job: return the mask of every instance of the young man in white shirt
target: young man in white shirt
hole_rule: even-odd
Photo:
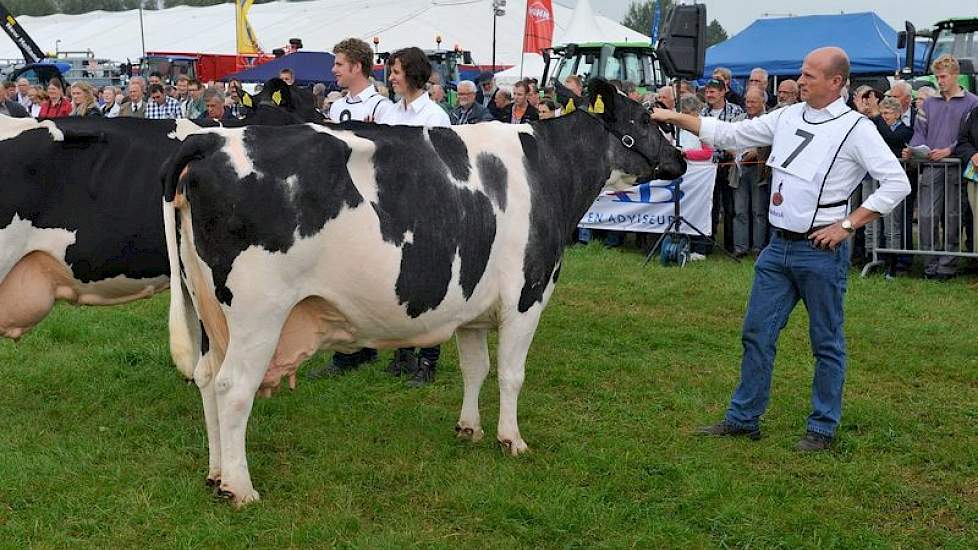
[[[379,94],[369,79],[373,65],[373,52],[369,44],[356,38],[349,38],[336,44],[332,50],[335,57],[332,73],[338,85],[347,91],[347,95],[333,102],[329,109],[328,117],[331,121],[339,123],[351,121],[371,122],[384,117],[387,111],[394,107],[391,101]],[[336,352],[328,365],[308,371],[307,377],[313,379],[344,374],[377,359],[377,350],[372,348],[365,348],[350,354]]]
[[[333,102],[330,107],[328,116],[333,122],[360,121],[370,122],[382,118],[393,105],[388,99],[380,95],[370,81],[370,76],[373,65],[373,52],[369,44],[356,38],[350,38],[340,42],[334,46],[333,51],[335,57],[332,72],[337,84],[347,92],[346,96]]]
[[[655,121],[675,124],[699,135],[704,141],[724,150],[772,145],[767,163],[772,169],[772,191],[768,214],[772,230],[771,241],[758,258],[743,329],[743,353],[740,381],[722,423],[700,429],[700,435],[761,437],[759,420],[767,408],[778,336],[800,299],[808,308],[811,344],[816,360],[812,394],[812,414],[808,417],[806,436],[794,447],[800,451],[822,451],[830,448],[840,421],[846,364],[843,306],[849,267],[849,238],[855,230],[897,207],[911,190],[905,173],[871,121],[847,107],[841,94],[849,75],[849,62],[844,50],[832,47],[816,49],[805,58],[799,83],[802,102],[745,121],[730,123],[708,118],[698,118],[659,109],[652,114]],[[848,216],[847,199],[867,171],[881,186]]]

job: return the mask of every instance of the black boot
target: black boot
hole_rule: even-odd
[[[409,348],[405,349],[397,349],[394,356],[386,371],[393,376],[401,376],[402,374],[406,376],[412,376],[418,369],[418,359],[413,350]]]
[[[407,382],[407,386],[412,387],[422,387],[434,382],[436,373],[437,366],[436,362],[426,358],[421,358],[418,363],[418,367],[412,378]]]

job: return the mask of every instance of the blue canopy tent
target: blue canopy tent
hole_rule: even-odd
[[[709,76],[717,66],[729,67],[735,77],[746,77],[754,67],[763,67],[771,76],[791,76],[799,74],[805,55],[817,47],[836,46],[843,48],[849,54],[852,75],[892,75],[904,65],[905,51],[896,47],[897,32],[873,12],[851,14],[806,16],[757,20],[732,38],[707,48],[705,76]],[[915,52],[915,64],[918,69],[924,69],[925,48],[918,45]]]
[[[295,84],[305,86],[320,82],[327,83],[336,81],[331,72],[335,58],[331,53],[323,52],[299,52],[283,56],[245,70],[225,76],[220,80],[225,81],[237,80],[243,82],[265,82],[270,79],[278,77],[281,70],[288,68],[294,72]]]

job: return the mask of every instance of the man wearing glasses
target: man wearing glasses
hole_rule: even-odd
[[[453,125],[473,124],[481,122],[488,122],[495,119],[487,108],[476,102],[476,95],[477,91],[475,83],[468,80],[460,82],[457,87],[458,102],[459,106],[448,113],[452,124]]]
[[[749,76],[747,89],[756,88],[763,92],[767,109],[771,111],[777,104],[777,99],[774,94],[768,92],[768,86],[769,76],[767,71],[759,67],[752,69]],[[745,96],[746,99],[746,91]]]

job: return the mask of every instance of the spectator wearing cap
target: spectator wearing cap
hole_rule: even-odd
[[[734,159],[733,153],[727,151],[717,150],[714,155],[714,162],[719,163],[714,189],[713,209],[711,214],[713,230],[715,236],[721,219],[723,220],[724,246],[728,251],[733,252],[733,220],[735,213],[733,191],[729,184],[729,168]],[[701,116],[715,118],[721,121],[731,122],[743,113],[743,109],[738,105],[727,100],[727,86],[723,80],[711,79],[704,87],[704,95],[707,104],[701,112]],[[700,253],[709,252],[708,248]]]
[[[712,74],[712,79],[722,82],[725,88],[725,100],[730,103],[736,105],[742,109],[744,105],[744,98],[735,92],[734,91],[732,85],[732,74],[731,70],[725,67],[717,67]]]
[[[487,122],[495,120],[490,111],[476,101],[477,88],[474,82],[466,80],[459,82],[457,88],[458,100],[459,106],[449,112],[449,115],[452,125],[458,125],[473,124],[481,122]]]
[[[781,107],[793,104],[799,102],[799,88],[797,82],[791,79],[781,81],[778,86],[777,98],[778,102],[776,106]]]
[[[487,71],[480,74],[476,80],[478,87],[476,98],[476,102],[490,111],[494,117],[498,117],[496,102],[496,96],[499,91],[493,73]]]
[[[946,53],[933,62],[932,69],[940,89],[940,95],[926,99],[919,112],[910,146],[925,145],[929,147],[928,161],[937,162],[951,156],[957,141],[960,128],[970,112],[978,106],[978,97],[959,86],[958,79],[960,68],[957,59]],[[918,217],[921,249],[936,250],[942,234],[946,237],[944,251],[958,250],[959,236],[956,230],[951,229],[959,226],[959,198],[961,191],[960,178],[947,176],[948,165],[928,164],[923,166],[920,174],[918,190]],[[957,274],[957,258],[950,256],[929,256],[925,268],[925,277],[943,281]],[[913,155],[908,147],[902,153],[903,158],[909,158]],[[942,229],[942,221],[947,224]]]

